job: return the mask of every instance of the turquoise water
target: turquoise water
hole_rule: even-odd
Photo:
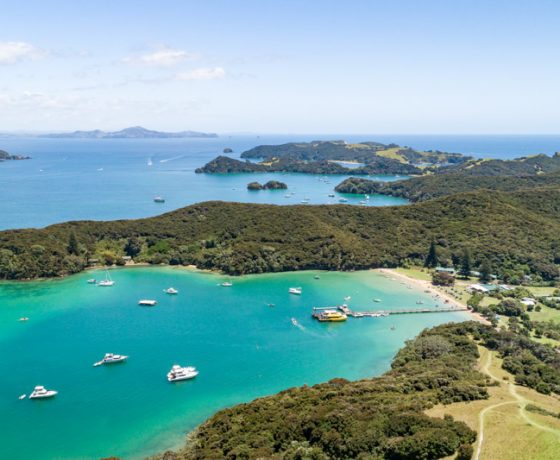
[[[313,278],[318,271],[236,277],[231,288],[217,286],[227,277],[182,269],[145,267],[112,270],[115,287],[101,288],[86,283],[89,277],[103,278],[103,273],[85,273],[62,280],[0,284],[0,357],[3,372],[0,381],[0,424],[2,431],[0,458],[34,459],[39,458],[76,459],[115,455],[127,458],[137,458],[183,444],[185,434],[218,409],[298,385],[319,383],[334,377],[353,379],[374,376],[387,370],[396,351],[423,328],[467,317],[462,313],[449,313],[354,319],[341,324],[319,324],[310,317],[311,307],[341,304],[345,296],[352,296],[349,305],[356,310],[414,307],[420,298],[430,307],[436,302],[426,293],[415,291],[373,272],[321,273],[319,281]],[[170,385],[164,376],[174,363],[197,366],[201,374],[194,380]],[[18,395],[29,392],[38,384],[60,391],[55,399],[42,401],[18,400]],[[128,354],[129,361],[120,365],[91,367],[106,352]],[[139,298],[155,298],[159,303],[154,309],[136,306]],[[168,296],[162,291],[171,285],[180,290],[179,296]],[[287,294],[290,286],[302,286],[301,297]],[[17,322],[22,315],[30,318],[29,322]],[[300,324],[296,327],[290,322],[293,316]]]

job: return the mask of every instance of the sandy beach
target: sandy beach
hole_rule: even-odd
[[[424,291],[429,291],[433,296],[438,296],[445,301],[448,305],[460,308],[468,307],[457,299],[453,297],[439,287],[435,286],[429,281],[416,279],[397,272],[391,269],[377,269],[374,271],[406,283],[408,285],[415,287]],[[476,321],[489,325],[491,323],[481,315],[468,309],[468,314]]]

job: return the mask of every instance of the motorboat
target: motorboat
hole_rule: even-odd
[[[233,285],[233,283],[227,281],[220,284],[222,285],[220,286],[225,287],[232,287]]]
[[[18,399],[21,400],[25,399],[27,395],[25,394],[23,394],[19,396]]]
[[[340,198],[339,201],[340,203],[344,203],[348,202],[348,199],[344,198]]]
[[[179,365],[173,365],[171,369],[167,375],[168,382],[173,382],[191,379],[197,376],[199,372],[197,371],[195,367],[187,366],[189,367],[183,367]]]
[[[298,323],[296,319],[295,318],[291,318],[291,321],[294,326],[298,326]]]
[[[319,275],[315,275],[314,278],[316,280],[320,279],[320,276]]]
[[[154,202],[157,203],[165,203],[165,198],[164,198],[161,196],[155,196],[153,199]]]
[[[93,364],[94,367],[105,364],[111,364],[124,362],[128,357],[129,356],[110,353],[106,353],[103,359]]]
[[[302,288],[300,287],[292,287],[290,288],[289,289],[289,293],[292,294],[297,295],[301,295],[302,293]]]
[[[379,303],[377,302],[381,302],[381,299],[376,298],[374,299],[373,300],[373,301]]]
[[[114,285],[116,283],[111,278],[108,271],[106,271],[106,275],[105,280],[102,280],[97,283],[97,286],[104,287],[109,287]]]
[[[347,296],[345,297],[344,298],[344,299],[346,302],[350,300],[351,300],[351,296]]]
[[[329,194],[328,197],[333,198],[335,197],[335,194]]]
[[[29,399],[36,399],[49,398],[53,397],[58,394],[58,392],[54,390],[48,390],[43,386],[36,386],[33,391],[29,396]]]
[[[157,301],[156,300],[146,299],[141,299],[143,300],[139,300],[138,305],[143,306],[149,306],[151,307],[156,305],[157,303]]]
[[[170,288],[164,290],[164,292],[171,295],[175,295],[179,293],[180,292],[176,289],[172,287],[168,287]]]
[[[17,321],[24,322],[25,322],[29,320],[29,318],[27,317],[22,317]]]
[[[96,283],[96,279],[93,278],[86,281],[88,282],[86,283],[90,284],[94,284]]]

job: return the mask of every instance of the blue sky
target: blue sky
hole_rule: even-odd
[[[30,130],[118,129],[135,124],[162,130],[192,129],[219,132],[326,133],[560,133],[560,73],[558,21],[560,17],[560,1],[429,1],[323,0],[147,1],[137,0],[55,1],[3,0],[0,34],[0,130]]]

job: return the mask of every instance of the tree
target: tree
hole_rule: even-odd
[[[448,273],[442,272],[435,272],[432,276],[432,284],[436,285],[445,286],[450,286],[454,285],[455,280],[454,276]]]
[[[460,276],[461,276],[466,279],[469,278],[470,274],[472,270],[472,260],[470,251],[468,248],[464,248],[461,259],[459,272]]]
[[[490,262],[487,258],[483,258],[481,263],[480,270],[480,281],[487,282],[491,281],[492,267]]]
[[[435,268],[439,263],[436,246],[435,240],[432,240],[431,244],[430,245],[428,253],[426,257],[424,266],[428,268]]]
[[[127,255],[134,258],[135,257],[141,252],[142,248],[141,242],[135,237],[130,237],[132,238],[129,238],[125,246],[124,250]]]
[[[68,244],[67,249],[68,253],[72,255],[79,255],[80,251],[79,248],[79,244],[76,235],[74,231],[72,231],[69,236]]]

